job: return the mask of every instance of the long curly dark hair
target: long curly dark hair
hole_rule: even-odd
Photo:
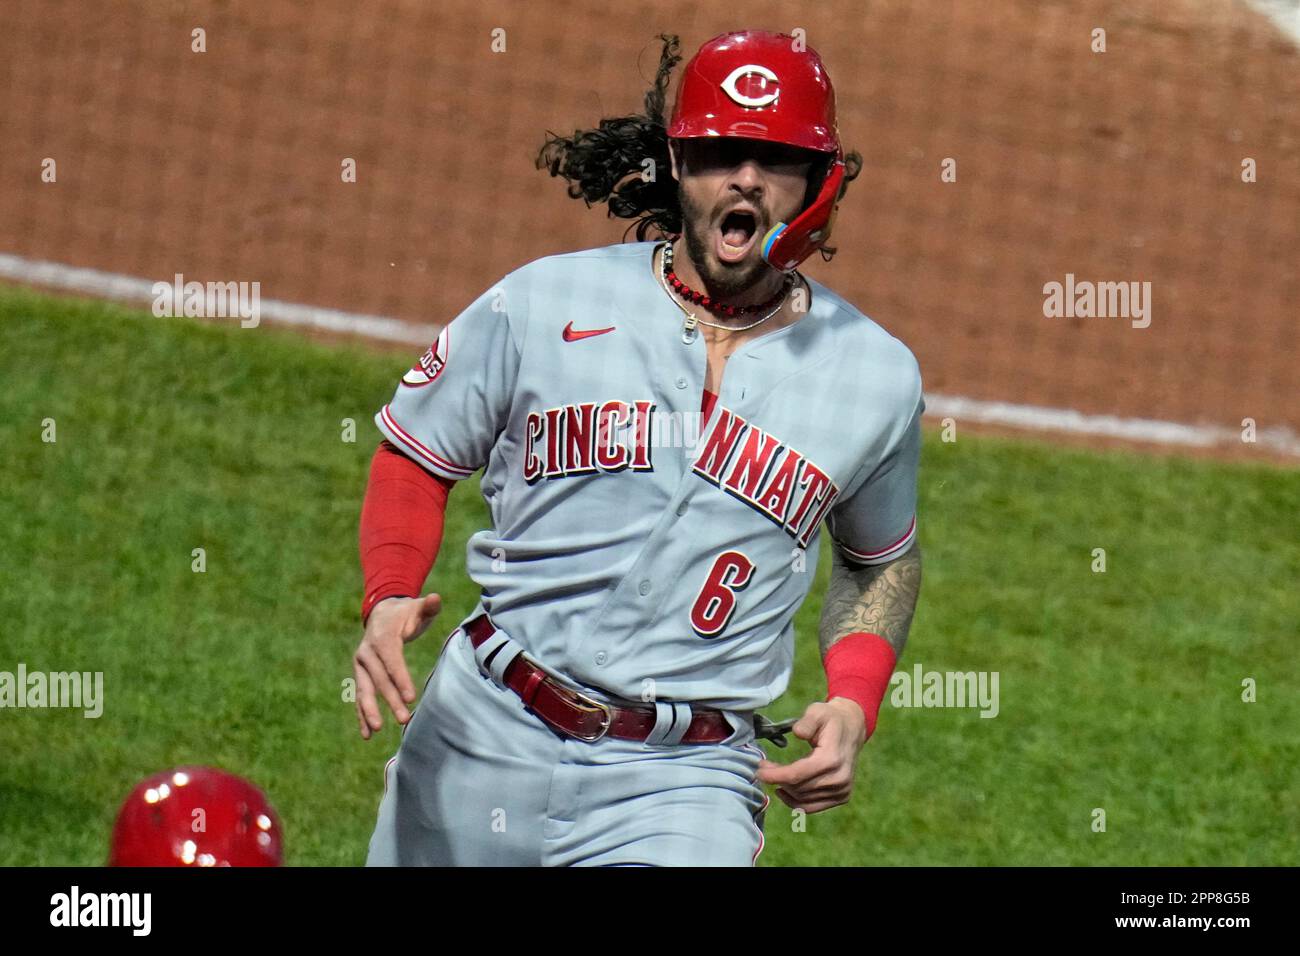
[[[568,138],[549,131],[536,159],[536,167],[568,181],[567,194],[573,199],[583,199],[587,206],[607,202],[609,216],[633,220],[637,241],[646,241],[654,229],[663,237],[679,235],[682,230],[682,215],[677,184],[670,175],[658,175],[658,171],[672,169],[665,111],[667,91],[672,71],[681,60],[679,36],[660,33],[662,48],[653,84],[644,97],[644,112],[635,115],[602,119],[596,129],[577,130]],[[845,156],[845,177],[840,196],[862,170],[862,156],[855,150]],[[809,180],[820,182],[826,168],[813,169]],[[834,254],[834,249],[821,250],[826,258]],[[656,171],[656,175],[645,177],[647,167]]]

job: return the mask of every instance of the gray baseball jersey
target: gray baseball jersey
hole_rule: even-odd
[[[457,316],[404,378],[375,421],[387,439],[433,473],[460,480],[479,470],[492,524],[468,540],[467,571],[481,589],[481,609],[537,662],[563,681],[633,700],[686,701],[740,712],[764,707],[787,688],[794,651],[793,619],[814,578],[822,523],[849,560],[878,564],[905,553],[916,536],[916,479],[923,405],[919,370],[910,350],[829,289],[812,279],[808,313],[796,322],[744,344],[729,358],[716,404],[706,420],[699,413],[707,366],[704,340],[682,341],[682,313],[667,296],[653,267],[654,242],[625,244],[539,259],[511,273]]]

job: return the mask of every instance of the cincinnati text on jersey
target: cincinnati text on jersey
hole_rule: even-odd
[[[692,468],[694,473],[756,510],[806,548],[840,491],[828,474],[807,457],[723,406],[714,417]],[[595,474],[653,470],[650,422],[656,406],[652,400],[632,401],[610,400],[602,403],[586,402],[528,412],[522,469],[524,479],[530,484],[542,480]]]

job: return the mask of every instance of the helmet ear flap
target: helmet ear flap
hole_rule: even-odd
[[[829,240],[846,171],[842,149],[832,159],[828,170],[813,201],[789,224],[781,222],[772,227],[764,237],[761,249],[763,257],[770,265],[782,272],[791,272],[813,252],[822,247]]]

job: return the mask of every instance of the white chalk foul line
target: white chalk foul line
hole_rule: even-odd
[[[173,278],[151,280],[0,253],[0,278],[126,302],[152,302],[155,297],[152,290],[155,280],[171,284]],[[260,316],[273,322],[406,344],[427,345],[436,339],[440,328],[433,326],[412,324],[386,317],[358,314],[270,299],[259,299]]]
[[[971,421],[1016,429],[1112,438],[1161,445],[1200,447],[1242,444],[1242,431],[1233,428],[1104,415],[1089,415],[1067,409],[980,400],[965,397],[926,393],[926,417]],[[154,281],[0,253],[0,278],[128,302],[152,302]],[[441,327],[412,324],[385,317],[358,314],[262,298],[260,305],[262,316],[276,322],[387,341],[423,346],[435,340]],[[1300,457],[1300,439],[1288,427],[1258,428],[1255,445],[1276,453]]]
[[[1223,426],[1195,425],[1151,419],[1125,418],[1109,415],[1089,415],[1074,410],[973,399],[965,397],[926,393],[926,417],[949,418],[1027,430],[1057,432],[1154,444],[1193,447],[1208,447],[1242,444],[1243,430]],[[1274,452],[1300,457],[1300,438],[1286,426],[1256,429],[1255,444]]]

